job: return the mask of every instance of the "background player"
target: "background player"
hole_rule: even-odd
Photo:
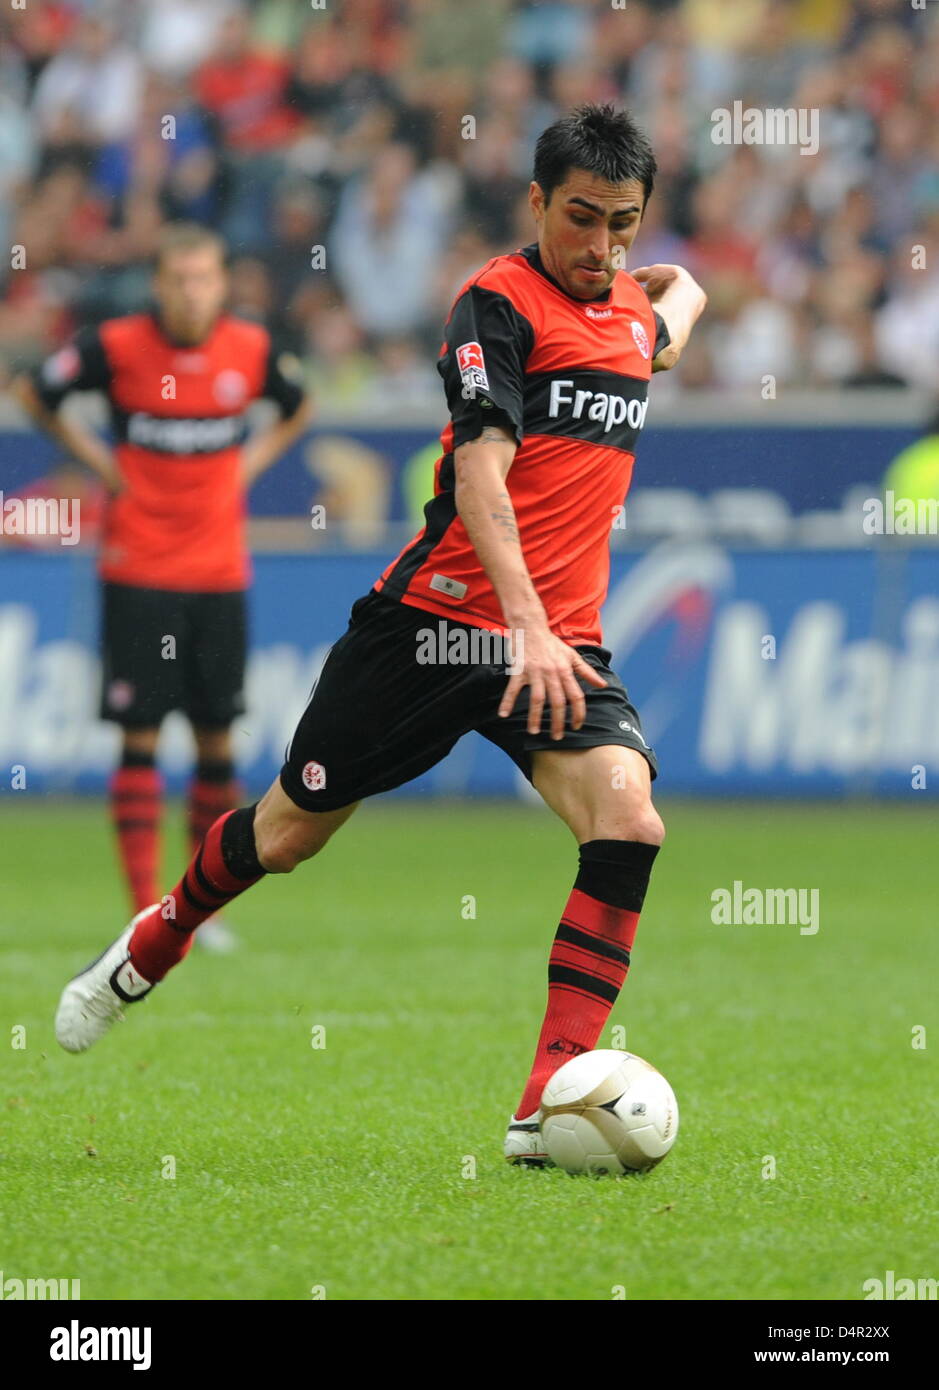
[[[103,584],[103,679],[101,716],[123,727],[122,757],[108,788],[120,857],[136,913],[156,898],[164,783],[155,760],[161,722],[172,709],[184,712],[192,724],[197,761],[187,794],[187,823],[193,850],[217,816],[238,802],[229,724],[245,708],[242,693],[246,648],[246,588],[251,577],[244,533],[245,494],[252,483],[306,428],[312,411],[300,388],[284,376],[266,328],[229,316],[224,309],[228,288],[224,242],[199,225],[175,224],[165,230],[155,266],[153,311],[104,322],[49,358],[34,375],[17,380],[16,395],[39,426],[102,479],[112,495],[104,523],[98,568]],[[73,391],[104,391],[110,406],[116,447],[58,408]],[[271,397],[280,409],[282,420],[246,439],[245,409],[258,397]],[[217,920],[206,943],[224,949],[234,938]]]
[[[544,1162],[535,1116],[544,1084],[566,1057],[594,1047],[623,982],[648,881],[665,830],[650,798],[656,760],[601,641],[599,609],[607,591],[609,529],[627,491],[652,369],[674,365],[705,303],[704,293],[681,268],[657,266],[640,271],[662,313],[634,277],[617,269],[638,232],[656,169],[651,147],[627,114],[608,107],[585,107],[554,123],[539,137],[529,197],[538,243],[488,262],[462,289],[452,309],[439,362],[451,411],[425,527],[353,609],[348,632],[333,646],[291,743],[282,773],[259,804],[230,813],[213,824],[184,877],[164,902],[139,915],[103,955],[65,988],[57,1019],[57,1037],[73,1052],[89,1047],[120,1013],[121,1002],[142,998],[184,954],[199,923],[268,872],[287,872],[322,848],[363,797],[398,786],[432,767],[472,728],[506,750],[579,841],[581,864],[550,955],[548,1007],[530,1075],[506,1136],[505,1155],[514,1161]],[[456,631],[523,634],[510,653],[519,669],[506,681],[508,662],[419,664],[415,640],[441,615]]]

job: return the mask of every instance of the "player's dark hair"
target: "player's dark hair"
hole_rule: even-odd
[[[617,110],[610,104],[586,104],[578,107],[546,128],[539,137],[535,149],[533,177],[542,189],[547,205],[555,188],[564,182],[570,168],[579,168],[614,184],[634,179],[643,185],[646,202],[652,192],[657,165],[649,140],[626,110]]]

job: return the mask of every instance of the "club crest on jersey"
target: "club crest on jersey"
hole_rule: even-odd
[[[645,329],[639,321],[633,320],[631,323],[631,329],[634,340],[643,358],[648,359],[650,355],[650,348],[649,339]]]
[[[315,761],[309,761],[304,766],[302,772],[302,780],[306,788],[311,791],[324,789],[326,785],[326,771],[323,765]]]
[[[135,696],[134,686],[126,680],[118,678],[111,681],[107,688],[107,703],[109,708],[118,711],[125,711],[133,704]]]
[[[456,359],[464,387],[473,390],[481,389],[488,390],[489,386],[481,345],[477,341],[472,341],[459,346],[456,350]]]
[[[44,381],[50,386],[62,386],[76,378],[80,370],[81,360],[77,348],[70,343],[58,351],[45,362],[41,374]]]
[[[241,405],[246,401],[248,394],[248,383],[243,373],[234,369],[226,369],[218,373],[213,384],[213,393],[218,403],[226,407],[231,408]]]

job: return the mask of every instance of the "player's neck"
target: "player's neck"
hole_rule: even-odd
[[[198,330],[184,329],[177,325],[171,325],[163,316],[158,307],[153,309],[152,314],[155,323],[160,333],[166,341],[175,347],[190,349],[202,346],[211,336],[218,322],[217,318],[209,322],[205,327]]]
[[[570,293],[545,265],[538,243],[531,243],[528,256],[529,262],[533,268],[569,299],[576,303],[588,304],[608,301],[611,294],[611,286],[590,299],[583,299],[579,296]]]

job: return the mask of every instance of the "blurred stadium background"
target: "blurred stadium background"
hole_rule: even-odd
[[[6,1274],[80,1277],[83,1299],[228,1299],[438,1299],[724,1299],[861,1298],[871,1278],[935,1275],[935,1087],[924,1039],[935,1013],[935,801],[939,763],[939,574],[936,537],[868,536],[863,504],[886,487],[939,499],[939,4],[903,0],[324,0],[24,1],[0,12],[0,492],[81,499],[81,544],[0,534],[0,1015],[7,1020],[0,1140]],[[663,1068],[680,1096],[682,1136],[667,1164],[636,1184],[583,1184],[506,1167],[500,1143],[543,1011],[545,954],[573,869],[573,844],[494,749],[472,735],[422,781],[364,808],[316,866],[266,883],[232,906],[243,949],[224,959],[199,952],[132,1025],[77,1065],[51,1037],[55,993],[126,918],[103,790],[118,756],[118,729],[96,720],[98,598],[93,549],[103,498],[16,410],[4,386],[86,324],[142,307],[160,225],[195,218],[229,238],[236,312],[263,319],[298,360],[319,401],[316,425],[250,494],[255,574],[248,716],[236,724],[241,776],[255,797],[273,778],[329,642],[420,515],[446,410],[434,364],[453,293],[487,257],[533,240],[525,203],[535,136],[558,113],[587,98],[626,103],[648,128],[661,167],[633,263],[684,262],[706,287],[710,303],[676,372],[656,374],[623,529],[614,526],[606,640],[661,758],[657,796],[670,832],[606,1046],[634,1048]],[[820,894],[822,927],[715,925],[712,889],[737,884],[809,885]],[[819,110],[819,149],[714,144],[711,112],[734,105]],[[178,792],[191,765],[190,733],[174,715],[165,725],[160,760]],[[180,872],[185,829],[174,807],[164,854],[168,884]],[[466,1181],[465,1156],[479,1155],[479,1181]]]
[[[270,781],[327,646],[343,628],[348,609],[419,519],[445,413],[435,362],[447,309],[460,283],[487,258],[534,239],[525,201],[536,134],[559,113],[586,99],[627,104],[649,130],[660,166],[634,263],[684,262],[706,287],[710,304],[677,371],[657,376],[623,529],[615,528],[606,638],[662,758],[661,791],[714,795],[929,795],[939,747],[939,622],[935,538],[870,537],[863,529],[863,500],[879,495],[886,473],[939,498],[939,22],[939,7],[885,0],[687,0],[533,3],[519,0],[332,0],[321,8],[294,0],[72,0],[7,8],[0,22],[0,246],[29,248],[25,267],[0,256],[0,485],[4,494],[81,497],[82,544],[0,535],[0,767],[24,766],[27,792],[101,791],[116,754],[117,731],[95,720],[97,601],[92,554],[102,498],[22,417],[2,389],[17,369],[37,363],[79,327],[145,305],[154,240],[165,221],[194,218],[221,230],[232,247],[233,309],[264,321],[300,363],[319,403],[315,429],[255,487],[250,500],[256,565],[249,715],[238,727],[242,775],[253,790]],[[820,149],[714,144],[711,111],[742,105],[818,109]],[[524,795],[510,763],[473,738],[407,793]],[[166,768],[181,777],[191,752],[185,727],[170,719],[163,734]],[[327,526],[311,525],[314,507],[325,506]]]

